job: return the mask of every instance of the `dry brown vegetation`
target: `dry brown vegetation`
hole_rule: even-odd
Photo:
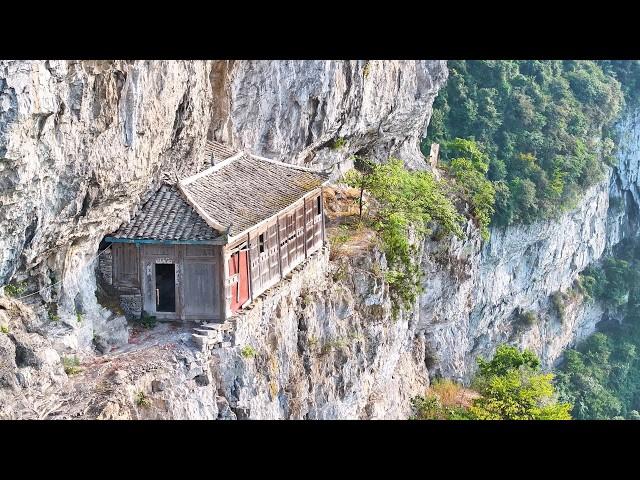
[[[338,186],[325,187],[323,194],[325,203],[326,229],[326,234],[331,247],[330,257],[332,260],[346,255],[352,255],[362,252],[368,251],[375,241],[376,235],[374,231],[361,221],[359,214],[359,199],[360,191],[355,188]]]
[[[428,394],[435,395],[438,399],[443,407],[450,408],[459,407],[466,408],[470,407],[474,399],[479,397],[480,395],[473,390],[468,389],[448,379],[435,381],[428,390]]]

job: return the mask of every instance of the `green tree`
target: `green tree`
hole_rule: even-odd
[[[432,121],[423,145],[426,154],[432,141],[443,144],[460,139],[472,141],[489,156],[488,170],[480,170],[491,182],[504,181],[491,220],[498,225],[507,225],[514,222],[528,223],[540,218],[552,218],[572,206],[585,189],[603,179],[604,165],[613,163],[612,146],[607,133],[617,118],[626,97],[630,101],[639,98],[640,63],[611,61],[501,60],[448,61],[450,73],[449,80],[434,102]],[[466,158],[474,163],[467,150],[462,154],[440,148],[444,162],[456,158]],[[510,190],[507,196],[504,191],[505,186]],[[534,158],[534,162],[522,161]]]
[[[566,420],[571,419],[570,413],[571,405],[567,403],[558,403],[555,399],[552,374],[541,373],[539,360],[531,351],[521,352],[513,346],[500,345],[491,361],[478,360],[479,372],[475,380],[475,387],[482,396],[474,401],[468,412],[470,418],[484,420],[498,420],[502,419],[519,420]]]
[[[366,163],[366,169],[349,171],[345,180],[351,186],[367,190],[375,202],[375,207],[367,209],[367,221],[379,234],[389,266],[386,277],[390,287],[395,314],[401,306],[408,307],[412,305],[421,289],[421,269],[416,260],[418,250],[408,235],[413,231],[420,238],[430,232],[433,225],[438,225],[444,235],[451,234],[461,237],[463,219],[445,193],[442,184],[434,179],[430,173],[425,171],[408,171],[401,160],[392,158],[385,164]]]

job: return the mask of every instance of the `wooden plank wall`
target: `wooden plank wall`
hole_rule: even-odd
[[[224,315],[222,310],[224,302],[222,296],[224,291],[221,287],[219,273],[222,271],[220,265],[221,247],[206,245],[177,245],[145,244],[140,247],[140,270],[142,274],[141,284],[144,310],[160,319],[180,319],[185,320],[194,319],[210,320],[221,319]],[[175,263],[176,289],[176,313],[166,312],[156,312],[155,283],[155,267],[156,263]]]
[[[310,196],[295,203],[267,225],[258,227],[248,233],[249,241],[251,293],[252,301],[268,288],[279,281],[311,254],[320,248],[324,239],[323,210],[321,189]],[[263,235],[264,251],[260,253],[260,235]]]
[[[115,287],[122,289],[140,289],[139,266],[139,254],[138,249],[135,244],[117,243],[112,245],[112,282]]]

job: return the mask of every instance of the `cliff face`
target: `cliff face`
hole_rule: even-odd
[[[417,147],[431,113],[431,103],[447,76],[445,62],[330,61],[92,62],[0,62],[0,282],[27,279],[32,290],[62,283],[26,300],[34,308],[2,299],[0,322],[9,326],[10,334],[0,334],[0,413],[6,417],[95,418],[404,418],[408,415],[410,397],[424,390],[434,373],[467,381],[473,372],[476,355],[489,355],[499,342],[510,341],[536,350],[548,368],[566,347],[592,332],[602,313],[595,305],[568,302],[563,320],[551,307],[550,294],[568,289],[579,272],[608,248],[637,230],[640,162],[639,114],[631,114],[621,122],[620,165],[600,184],[590,189],[576,208],[555,221],[492,230],[490,242],[482,243],[476,229],[467,224],[465,240],[423,244],[424,291],[415,310],[391,319],[388,290],[379,272],[385,257],[374,250],[345,261],[329,262],[325,253],[312,260],[308,267],[274,289],[237,323],[234,345],[204,355],[189,343],[189,330],[172,332],[164,325],[155,336],[128,331],[123,319],[96,304],[94,259],[101,238],[127,220],[161,178],[192,173],[202,167],[201,152],[207,136],[283,161],[328,167],[362,151],[381,159],[394,154],[416,168],[424,164]],[[59,357],[76,353],[81,357],[83,373],[70,378],[63,373]],[[536,324],[527,326],[516,322],[515,309],[540,311]],[[39,299],[59,304],[60,321],[52,322],[40,305]],[[99,356],[90,348],[97,335],[118,350]]]
[[[599,258],[605,248],[608,201],[606,181],[588,190],[577,208],[556,220],[492,230],[490,241],[482,245],[477,239],[453,242],[451,246],[428,243],[423,262],[425,274],[425,292],[420,301],[419,315],[432,358],[432,372],[462,380],[467,379],[473,371],[477,355],[489,356],[498,344],[509,341],[538,352],[544,366],[550,367],[565,347],[591,333],[599,319],[597,306],[570,305],[564,319],[560,319],[551,306],[550,297],[555,292],[568,290],[579,273],[591,262]],[[539,317],[533,327],[518,323],[516,310],[540,312]]]

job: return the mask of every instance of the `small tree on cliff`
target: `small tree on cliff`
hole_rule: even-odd
[[[345,179],[347,184],[360,190],[360,215],[363,216],[362,197],[365,190],[369,193],[373,200],[367,209],[365,220],[379,234],[389,266],[387,277],[394,302],[394,314],[400,306],[408,307],[412,305],[420,289],[420,267],[414,260],[417,253],[415,242],[411,242],[409,236],[411,230],[420,237],[429,231],[428,225],[433,222],[439,224],[443,233],[462,236],[461,224],[463,220],[450,200],[445,194],[440,183],[427,171],[408,171],[401,160],[392,158],[386,164],[378,164],[362,159],[356,159],[355,165],[357,168],[348,172]]]
[[[478,359],[479,371],[473,385],[482,396],[474,401],[468,412],[470,418],[481,420],[570,420],[571,404],[557,402],[552,381],[554,375],[541,373],[539,361],[535,354],[527,350],[521,352],[513,346],[500,345],[491,361]]]

